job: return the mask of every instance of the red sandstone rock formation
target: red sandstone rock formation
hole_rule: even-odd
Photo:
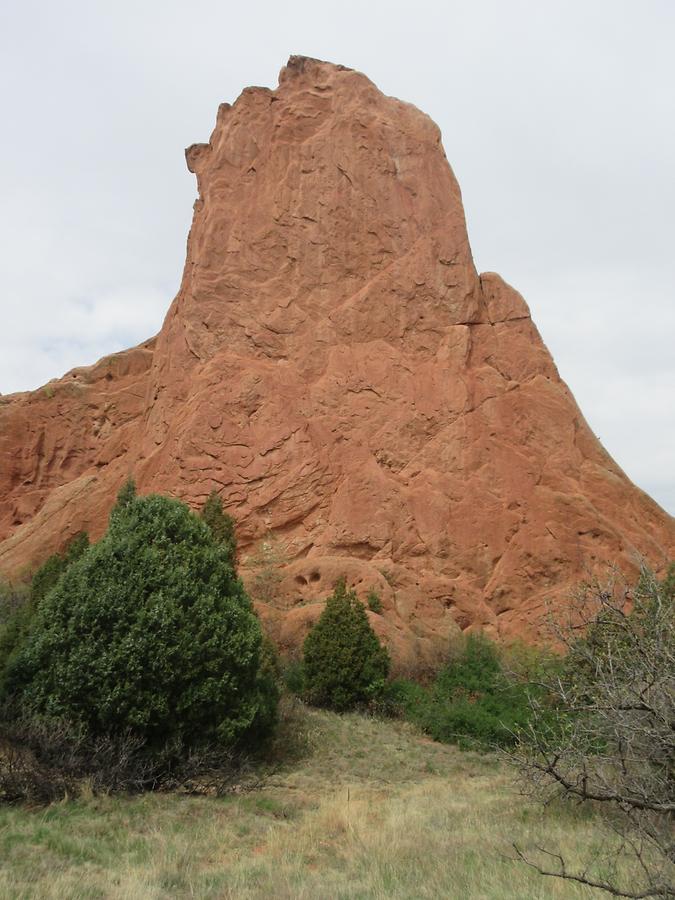
[[[141,492],[162,491],[198,506],[215,487],[238,523],[243,565],[256,543],[270,532],[288,560],[276,599],[260,611],[282,646],[295,646],[318,614],[335,578],[343,574],[364,593],[373,586],[382,596],[384,614],[371,617],[403,664],[429,660],[457,627],[481,626],[501,635],[534,634],[547,602],[563,597],[590,567],[610,562],[632,569],[641,554],[658,566],[675,552],[675,521],[629,481],[592,434],[542,342],[521,296],[494,274],[476,274],[468,242],[460,193],[433,122],[413,106],[384,96],[358,71],[292,56],[276,90],[247,88],[233,105],[222,104],[210,142],[191,146],[185,155],[199,188],[182,284],[156,340],[75,371],[36,392],[0,397],[0,570],[10,575],[41,560],[83,527],[99,537],[120,484],[132,472]]]

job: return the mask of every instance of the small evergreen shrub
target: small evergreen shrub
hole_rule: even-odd
[[[410,679],[400,677],[387,682],[381,694],[372,705],[372,711],[377,715],[394,718],[404,718],[421,726],[421,712],[429,701],[429,694],[427,689],[422,685]]]
[[[529,702],[530,692],[538,690],[527,680],[511,676],[505,672],[497,646],[481,634],[468,636],[464,646],[455,659],[451,660],[428,687],[406,679],[399,679],[387,684],[379,709],[385,714],[401,716],[412,722],[436,740],[446,743],[454,743],[463,748],[489,748],[514,744],[518,730],[528,723],[531,713]],[[535,653],[526,653],[528,678],[534,677]],[[516,654],[525,656],[523,651]]]
[[[456,743],[463,747],[476,746],[505,746],[514,743],[516,731],[527,723],[530,713],[527,685],[507,676],[503,670],[496,645],[480,633],[468,637],[464,650],[458,659],[449,663],[438,675],[430,691],[430,701],[423,713],[423,728],[435,739],[443,742]]]
[[[137,493],[135,481],[132,477],[129,477],[118,492],[116,504],[116,509],[121,510],[127,507],[136,499]]]
[[[236,571],[237,544],[235,532],[235,521],[230,515],[224,512],[222,501],[215,489],[209,495],[201,511],[201,517],[210,529],[215,541],[224,547],[227,552],[229,563],[234,571]]]
[[[377,614],[382,614],[382,603],[379,595],[373,588],[368,592],[366,600],[369,610]]]
[[[372,700],[381,694],[389,671],[390,661],[388,652],[380,643],[368,620],[365,608],[353,590],[347,590],[344,580],[339,580],[318,621],[306,637],[303,648],[303,667],[307,697],[312,704],[342,711]]]
[[[265,673],[261,671],[262,630],[243,587],[233,571],[227,549],[216,542],[208,526],[180,502],[159,496],[136,497],[132,482],[124,486],[104,537],[75,560],[39,602],[26,640],[8,666],[2,696],[24,715],[64,721],[88,737],[129,735],[142,742],[147,753],[170,745],[191,748],[214,742],[222,746],[244,746],[272,726],[277,698]]]

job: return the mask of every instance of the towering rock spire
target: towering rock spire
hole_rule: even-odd
[[[0,570],[11,572],[42,558],[83,526],[100,535],[118,485],[132,471],[142,492],[163,491],[198,505],[214,487],[238,522],[243,555],[271,532],[287,559],[277,596],[260,610],[281,644],[296,644],[316,617],[335,579],[343,574],[364,593],[374,587],[382,595],[383,613],[372,617],[401,662],[430,661],[456,629],[479,625],[501,635],[535,635],[546,605],[564,596],[587,569],[613,562],[631,570],[641,554],[657,565],[675,553],[675,521],[629,481],[591,433],[532,322],[524,299],[494,274],[477,275],[471,255],[459,188],[447,162],[437,126],[415,107],[384,95],[359,72],[304,57],[291,57],[275,90],[247,87],[233,105],[221,104],[212,138],[185,151],[199,189],[181,286],[157,339],[73,373],[37,392],[0,399]]]

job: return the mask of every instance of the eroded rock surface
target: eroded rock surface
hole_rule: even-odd
[[[84,526],[97,538],[122,480],[133,473],[141,492],[162,491],[198,506],[215,487],[239,524],[243,572],[257,542],[271,534],[286,561],[274,602],[259,604],[266,623],[284,647],[297,646],[337,577],[343,573],[364,594],[374,588],[382,598],[382,613],[370,617],[403,666],[430,662],[457,629],[480,626],[500,635],[535,636],[547,603],[559,601],[588,570],[609,561],[633,570],[640,554],[658,566],[675,552],[675,520],[630,482],[593,436],[539,336],[524,299],[494,274],[477,275],[469,246],[459,188],[445,156],[437,126],[415,107],[382,95],[364,75],[338,66],[293,56],[281,73],[278,89],[246,88],[233,105],[221,104],[212,138],[185,151],[199,188],[182,283],[157,339],[69,374],[36,392],[0,398],[0,570],[11,575],[43,559]]]

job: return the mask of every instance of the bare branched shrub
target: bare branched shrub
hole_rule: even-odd
[[[0,628],[6,625],[9,620],[28,602],[30,594],[30,583],[23,581],[12,583],[8,582],[0,578]]]
[[[245,759],[215,744],[195,749],[185,748],[173,741],[150,752],[142,739],[131,735],[91,737],[61,721],[3,716],[0,728],[0,802],[48,803],[80,795],[85,788],[95,794],[124,792],[129,793],[158,790],[215,795],[254,789],[260,785],[261,777]]]
[[[517,856],[543,874],[576,881],[624,898],[675,897],[675,602],[668,581],[661,583],[645,568],[637,585],[629,589],[616,574],[607,584],[595,582],[584,587],[572,601],[563,622],[555,625],[555,638],[567,653],[556,672],[545,680],[547,701],[532,695],[532,720],[520,735],[514,757],[526,789],[545,801],[559,796],[595,808],[607,827],[607,841],[602,853],[578,871],[551,848],[538,847],[535,857],[516,846]]]
[[[310,756],[314,749],[314,734],[311,721],[308,716],[306,706],[301,700],[289,693],[284,693],[281,697],[279,708],[279,722],[272,741],[265,754],[265,763],[273,768],[290,763],[299,761]]]
[[[273,603],[277,598],[280,583],[283,579],[282,568],[287,562],[287,557],[284,547],[278,543],[272,534],[268,534],[260,543],[254,552],[245,559],[245,567],[250,573],[248,584],[250,594],[255,600],[265,603]]]

